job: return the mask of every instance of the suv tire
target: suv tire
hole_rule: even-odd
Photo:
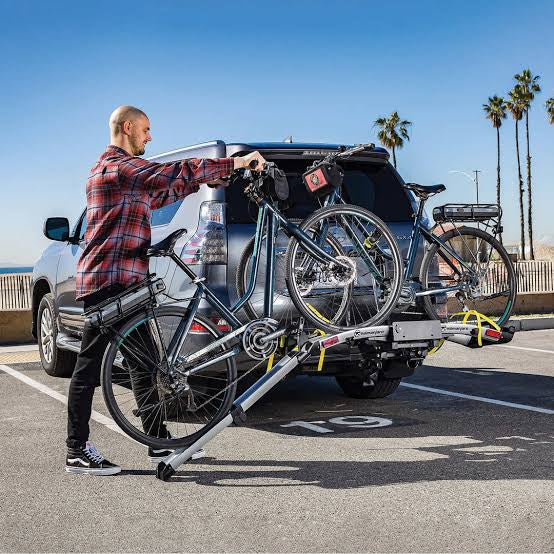
[[[56,377],[70,377],[74,369],[77,357],[76,353],[59,349],[56,345],[56,340],[58,333],[58,327],[55,314],[53,298],[51,293],[47,293],[42,298],[39,305],[37,316],[37,333],[40,357],[42,366],[47,374]]]
[[[401,378],[392,378],[388,379],[380,376],[373,386],[363,384],[363,376],[343,376],[337,375],[335,378],[337,383],[346,395],[352,398],[363,399],[368,399],[383,398],[388,396],[395,392],[401,382]]]

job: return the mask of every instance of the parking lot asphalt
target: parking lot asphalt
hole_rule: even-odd
[[[144,448],[111,428],[100,391],[96,394],[92,438],[108,458],[125,468],[121,475],[110,477],[77,476],[64,473],[66,408],[63,403],[70,381],[47,376],[38,363],[17,361],[0,366],[0,482],[1,506],[0,547],[1,551],[198,551],[350,552],[355,551],[437,551],[546,552],[554,549],[554,330],[519,333],[509,345],[473,350],[448,343],[388,398],[376,400],[354,400],[344,396],[332,378],[297,378],[286,380],[249,411],[247,426],[229,428],[206,446],[207,457],[183,466],[170,483],[156,480]]]

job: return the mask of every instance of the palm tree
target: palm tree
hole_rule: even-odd
[[[396,169],[396,161],[395,150],[403,147],[405,140],[409,141],[410,139],[407,128],[413,124],[407,120],[401,120],[396,110],[388,117],[390,118],[382,117],[375,120],[374,125],[380,128],[377,134],[378,139],[385,148],[392,149],[393,160],[393,164]]]
[[[542,91],[538,83],[540,76],[531,74],[531,69],[527,68],[520,73],[513,76],[522,87],[525,93],[525,109],[526,131],[527,158],[528,214],[528,229],[529,237],[530,259],[534,260],[533,232],[532,209],[532,191],[531,168],[531,161],[529,141],[529,111],[531,103],[534,100],[535,94]]]
[[[515,85],[513,89],[508,93],[509,99],[506,103],[506,108],[511,114],[515,120],[516,142],[516,148],[518,172],[519,188],[520,225],[520,245],[522,258],[525,259],[525,227],[524,216],[523,195],[524,191],[520,160],[519,147],[519,136],[518,123],[523,118],[523,114],[525,110],[525,92],[521,85]]]
[[[488,103],[483,105],[483,109],[486,114],[486,118],[490,120],[493,126],[496,130],[497,138],[497,187],[496,191],[497,195],[497,204],[501,207],[501,188],[500,165],[500,140],[499,129],[502,123],[502,120],[506,118],[506,107],[503,98],[496,95],[488,98]],[[500,233],[500,240],[502,243],[502,236]]]
[[[554,97],[552,97],[547,100],[546,104],[546,108],[549,119],[549,124],[554,124]]]

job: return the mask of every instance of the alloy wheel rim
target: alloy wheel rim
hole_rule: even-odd
[[[41,349],[46,362],[51,363],[53,355],[53,333],[52,318],[50,310],[47,308],[43,310],[41,317],[40,333],[41,345]]]

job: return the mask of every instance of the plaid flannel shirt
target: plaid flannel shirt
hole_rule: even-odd
[[[151,237],[150,220],[151,210],[173,203],[199,190],[199,184],[230,175],[235,164],[232,158],[210,159],[191,159],[177,162],[157,163],[131,156],[123,149],[110,144],[92,169],[86,185],[87,210],[86,215],[85,247],[77,264],[76,283],[76,299],[80,300],[85,296],[116,283],[127,287],[147,277],[149,263],[146,253]]]

